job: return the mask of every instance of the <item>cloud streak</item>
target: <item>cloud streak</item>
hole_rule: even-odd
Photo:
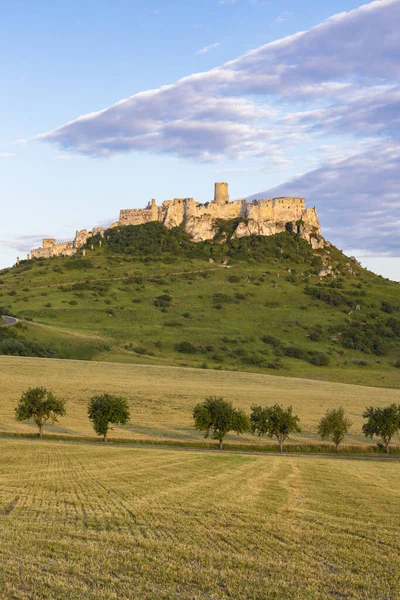
[[[214,43],[204,47],[195,53],[199,55],[204,54],[215,48],[220,46],[220,42],[215,42],[217,43]]]

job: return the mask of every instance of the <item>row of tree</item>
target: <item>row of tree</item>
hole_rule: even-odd
[[[243,411],[232,406],[231,402],[225,400],[221,397],[210,396],[202,403],[196,405],[193,412],[193,417],[196,429],[205,433],[206,438],[210,436],[219,441],[219,447],[223,450],[223,441],[226,435],[230,432],[241,434],[248,432],[277,439],[282,453],[286,439],[290,434],[301,432],[299,416],[293,414],[292,406],[285,408],[277,404],[270,406],[252,405],[250,417]],[[388,454],[390,442],[393,436],[400,432],[400,404],[394,404],[381,408],[368,407],[362,415],[367,420],[362,427],[363,434],[371,439],[375,436],[381,439],[380,444]],[[318,433],[323,440],[330,440],[334,443],[336,452],[352,424],[346,416],[343,407],[329,409],[321,419],[318,426]]]
[[[43,438],[43,429],[45,424],[49,421],[53,423],[58,422],[58,418],[66,415],[66,405],[65,400],[57,397],[50,391],[43,387],[28,388],[30,389],[23,393],[15,410],[16,418],[18,421],[33,420],[38,427],[40,438]],[[96,395],[90,398],[88,404],[88,416],[92,423],[94,429],[97,434],[103,436],[104,442],[107,442],[107,436],[111,425],[126,425],[130,418],[130,413],[127,401],[123,398],[105,393],[107,394]]]
[[[193,408],[194,427],[204,433],[206,438],[210,436],[219,441],[219,448],[223,450],[223,440],[229,432],[240,434],[248,432],[277,439],[282,453],[286,441],[290,434],[301,432],[299,417],[294,414],[291,406],[285,408],[277,404],[270,406],[252,405],[250,417],[243,410],[233,407],[232,403],[221,397],[210,396]],[[39,434],[42,439],[44,426],[49,420],[53,423],[58,422],[58,418],[66,414],[66,402],[43,387],[34,387],[23,393],[15,410],[17,421],[33,420],[39,429]],[[106,393],[92,396],[87,404],[88,416],[96,433],[102,436],[106,443],[108,432],[112,425],[126,425],[130,418],[128,403],[124,398]],[[400,433],[400,403],[381,408],[368,407],[362,416],[367,420],[362,427],[364,435],[369,438],[378,437],[382,448],[388,453],[391,440],[395,434]],[[334,443],[336,452],[352,424],[345,414],[344,408],[329,409],[319,422],[318,433],[323,440],[330,440]]]

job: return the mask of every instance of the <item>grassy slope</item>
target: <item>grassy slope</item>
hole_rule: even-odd
[[[400,482],[397,463],[345,460],[219,455],[189,452],[97,447],[26,441],[0,441],[2,459],[0,469],[0,526],[2,530],[0,584],[2,598],[75,600],[96,599],[219,599],[329,600],[335,598],[394,600],[400,596],[399,544],[400,528],[398,505]]]
[[[202,435],[193,429],[192,412],[194,404],[211,394],[222,395],[249,412],[252,403],[269,404],[277,402],[287,405],[292,404],[301,421],[303,432],[292,438],[292,442],[302,442],[308,444],[320,444],[316,433],[317,425],[321,417],[329,407],[342,405],[353,422],[352,432],[343,443],[355,446],[366,445],[366,440],[361,433],[362,413],[367,405],[382,406],[393,402],[400,403],[400,390],[385,389],[273,376],[261,374],[110,363],[13,357],[0,357],[0,388],[2,392],[0,403],[0,431],[7,432],[36,433],[37,429],[33,423],[16,423],[14,415],[14,408],[23,390],[33,385],[44,385],[66,399],[68,414],[58,424],[45,426],[46,432],[58,435],[85,436],[94,436],[93,430],[87,418],[86,408],[88,399],[92,394],[105,391],[122,395],[128,399],[131,410],[131,424],[126,427],[116,427],[109,437],[140,440],[197,443],[203,443]],[[273,442],[248,435],[240,437],[233,434],[227,437],[227,444],[251,444],[259,447]],[[398,436],[392,444],[400,443]]]
[[[382,300],[399,305],[399,286],[356,266],[334,248],[321,253],[328,263],[340,268],[345,287],[338,291],[359,303],[361,310],[348,314],[349,309],[344,306],[331,306],[304,293],[306,265],[269,258],[261,262],[233,261],[229,270],[200,258],[190,259],[178,256],[170,263],[161,260],[146,263],[134,257],[113,253],[105,247],[86,250],[92,266],[83,270],[66,268],[72,262],[64,257],[19,266],[2,274],[0,286],[0,306],[23,318],[33,318],[33,323],[26,322],[19,335],[31,339],[52,343],[64,357],[101,360],[245,370],[386,387],[400,387],[400,371],[393,366],[400,357],[400,344],[389,339],[387,356],[377,356],[343,348],[328,329],[339,330],[344,323],[353,320],[371,319],[368,315],[375,311],[383,319],[390,316],[379,311]],[[276,362],[272,347],[262,342],[260,337],[267,334],[277,337],[286,345],[295,345],[307,351],[322,351],[330,356],[330,367],[317,367],[304,360],[285,357],[281,359],[282,370],[273,371],[267,366]],[[110,290],[74,290],[71,283],[87,281],[110,282]],[[194,354],[181,354],[175,350],[174,343],[189,340],[199,350]],[[163,310],[153,305],[154,298],[165,293],[172,297],[171,306]],[[316,325],[321,325],[324,331],[322,341],[311,342],[307,335]],[[319,276],[311,275],[307,284],[312,285],[321,282]],[[216,300],[213,295],[223,292],[229,302]],[[240,282],[229,283],[231,275],[239,276]],[[328,278],[323,281],[325,289],[330,290]],[[237,352],[244,352],[247,357],[238,356]]]

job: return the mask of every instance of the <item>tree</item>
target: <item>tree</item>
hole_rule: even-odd
[[[15,410],[16,418],[19,422],[32,419],[39,428],[39,432],[40,438],[43,438],[43,428],[46,422],[50,419],[53,423],[58,422],[58,417],[66,415],[65,401],[56,397],[52,392],[43,387],[30,388],[23,393]]]
[[[352,422],[344,415],[344,409],[341,407],[336,409],[327,410],[325,416],[321,418],[318,428],[318,433],[323,440],[330,439],[334,442],[336,453],[340,445],[352,424]]]
[[[283,446],[285,441],[291,433],[300,432],[299,417],[292,414],[292,405],[285,409],[281,405],[276,404],[270,407],[268,406],[263,407],[258,405],[251,406],[252,412],[250,417],[251,423],[251,427],[253,434],[258,432],[258,436],[267,435],[271,438],[275,436],[278,440],[281,452],[283,452]]]
[[[400,431],[400,404],[392,404],[386,407],[380,408],[367,407],[367,408],[363,415],[367,422],[363,424],[362,429],[365,436],[372,438],[375,436],[381,438],[385,449],[386,454],[390,452],[389,447],[390,442],[393,436]]]
[[[130,413],[126,399],[106,393],[100,395],[96,395],[90,398],[88,406],[88,415],[93,424],[94,429],[97,434],[103,436],[104,442],[107,442],[107,435],[110,428],[110,424],[117,425],[124,425],[129,421]]]
[[[250,422],[247,416],[242,410],[234,408],[231,402],[224,400],[222,397],[208,396],[204,402],[196,405],[193,411],[193,417],[196,429],[205,432],[205,438],[209,437],[211,433],[213,438],[219,441],[219,449],[223,450],[223,438],[231,431],[235,431],[238,435],[247,431],[250,429]]]

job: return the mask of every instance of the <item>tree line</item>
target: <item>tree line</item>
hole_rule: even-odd
[[[293,413],[293,406],[285,408],[278,404],[268,406],[252,405],[250,416],[222,397],[210,396],[193,408],[194,428],[203,433],[205,438],[211,437],[218,441],[220,451],[227,433],[233,432],[239,434],[250,433],[277,439],[281,453],[284,449],[284,444],[291,434],[301,433],[300,418]],[[39,435],[42,439],[44,427],[47,422],[57,423],[59,418],[66,415],[66,402],[43,387],[34,387],[23,393],[14,412],[18,421],[33,420],[39,429]],[[113,425],[126,425],[130,418],[129,406],[126,399],[108,393],[93,395],[88,401],[87,413],[96,434],[103,437],[105,443],[108,439],[108,433]],[[400,404],[392,404],[385,407],[367,407],[362,416],[366,421],[362,427],[363,434],[369,439],[378,438],[378,447],[388,453],[391,439],[400,432]],[[343,407],[328,409],[319,422],[317,431],[322,440],[331,440],[337,452],[352,423],[345,413]]]

